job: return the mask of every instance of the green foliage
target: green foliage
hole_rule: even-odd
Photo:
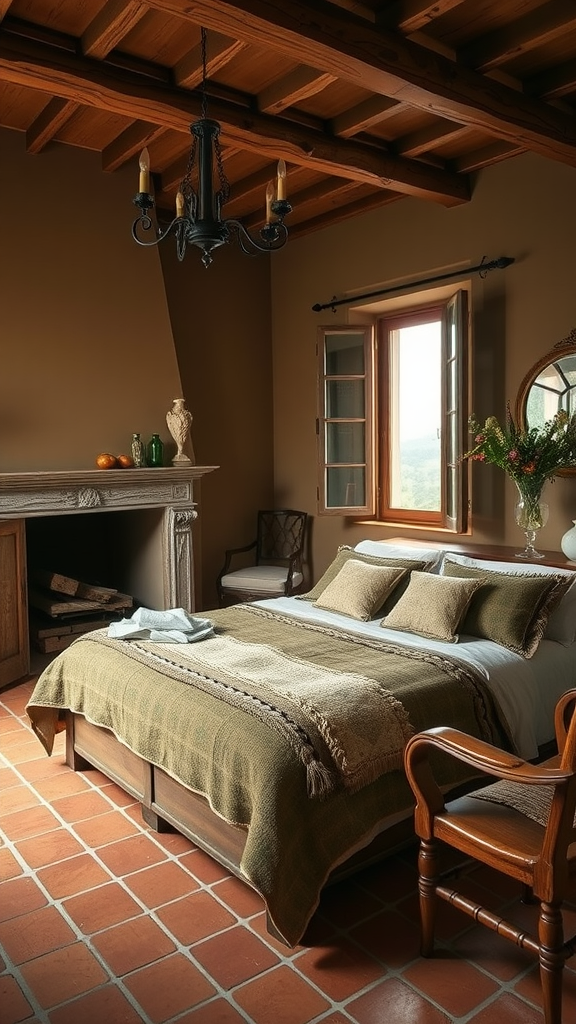
[[[532,490],[540,492],[546,480],[553,479],[559,470],[576,466],[576,416],[561,411],[541,426],[523,429],[515,423],[508,407],[505,423],[502,427],[494,416],[488,417],[482,427],[473,414],[469,419],[469,428],[474,437],[474,445],[462,458],[494,464],[505,471],[518,485],[523,492],[532,484]]]

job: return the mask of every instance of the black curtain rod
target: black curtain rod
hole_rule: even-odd
[[[480,265],[418,280],[388,288],[365,293],[349,298],[339,299],[333,298],[331,302],[313,305],[312,310],[318,312],[330,308],[335,311],[336,307],[345,304],[355,303],[362,300],[394,292],[415,288],[421,285],[429,284],[456,277],[461,277],[477,271],[483,278],[488,271],[495,269],[504,269],[515,262],[515,258],[505,256],[489,261],[484,256]]]

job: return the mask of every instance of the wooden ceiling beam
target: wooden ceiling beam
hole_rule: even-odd
[[[498,140],[458,158],[455,162],[456,167],[461,171],[467,173],[471,173],[513,156],[519,155],[526,151],[521,147],[506,143]]]
[[[395,28],[405,34],[411,33],[427,27],[434,20],[462,4],[465,0],[398,0],[378,12],[376,18],[376,23],[382,27]]]
[[[206,74],[207,78],[213,77],[246,47],[246,43],[240,40],[234,40],[216,33],[207,33],[206,46]],[[174,71],[174,80],[177,86],[191,89],[201,85],[203,73],[201,45],[197,45],[176,64]]]
[[[576,29],[576,9],[573,0],[550,0],[543,6],[515,19],[507,25],[478,37],[474,41],[458,50],[458,59],[467,65],[483,72],[500,66],[510,60],[555,40]]]
[[[104,7],[94,19],[83,33],[81,42],[83,54],[98,59],[103,59],[112,50],[117,47],[122,39],[140,20],[147,11],[146,4],[135,0],[108,0]]]
[[[471,130],[468,126],[459,125],[453,122],[445,122],[441,124],[436,123],[401,137],[394,142],[394,150],[400,155],[414,157],[421,156],[437,146],[469,134]]]
[[[388,117],[401,111],[404,105],[395,100],[379,96],[373,96],[350,108],[332,119],[331,126],[334,135],[344,138],[349,138],[363,131],[367,131],[372,126],[380,123]]]
[[[306,205],[316,206],[319,200],[330,201],[334,206],[341,205],[342,197],[358,188],[357,183],[339,181],[339,179],[325,179],[293,193],[289,192],[289,200],[300,216]],[[243,218],[244,225],[251,231],[262,224],[263,215],[256,212],[247,217]],[[290,233],[290,224],[286,223]]]
[[[12,2],[12,0],[0,0],[0,23],[8,12]]]
[[[348,204],[335,206],[334,208],[293,227],[288,222],[289,238],[294,240],[310,233],[339,223],[346,219],[350,219],[383,207],[397,201],[402,198],[398,193],[382,191],[384,192],[376,192],[371,195]]]
[[[291,106],[297,106],[299,102],[322,91],[336,80],[335,76],[328,74],[322,74],[311,68],[302,65],[280,79],[274,82],[257,95],[257,104],[260,111],[271,114],[277,114]]]
[[[572,59],[554,68],[539,73],[533,76],[525,82],[525,89],[529,94],[541,96],[551,99],[558,99],[576,93],[576,60]]]
[[[385,31],[322,0],[292,0],[288,6],[284,0],[196,0],[190,7],[179,0],[147,0],[156,8],[191,19],[217,31],[226,31],[238,38],[253,40],[280,52],[298,63],[304,63],[373,92],[403,101],[447,119],[460,122],[576,167],[576,118],[542,101],[525,96],[473,70],[459,65],[397,34]]]
[[[116,170],[137,154],[144,148],[162,136],[165,132],[164,127],[144,121],[136,121],[130,125],[115,139],[102,150],[102,170],[106,172],[112,172]]]
[[[64,100],[56,97],[51,100],[35,119],[26,131],[26,149],[28,153],[37,154],[55,137],[60,129],[79,108],[79,104],[71,100]]]
[[[448,205],[465,202],[470,198],[470,185],[465,177],[403,158],[394,157],[378,147],[336,138],[287,120],[250,111],[229,101],[213,97],[210,101],[210,113],[221,125],[229,143],[274,159],[280,158],[330,174],[363,182],[377,188],[388,188]],[[201,98],[199,94],[159,86],[156,82],[123,68],[79,56],[63,48],[58,48],[0,29],[0,79],[18,85],[31,88],[136,120],[148,121],[177,131],[188,132],[190,122],[201,114]]]

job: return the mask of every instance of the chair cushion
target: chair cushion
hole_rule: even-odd
[[[222,577],[221,586],[226,589],[268,592],[273,593],[283,591],[287,578],[288,570],[285,566],[267,565],[261,565],[242,568],[229,573]],[[292,583],[294,588],[300,585],[303,579],[303,574],[299,572],[293,572]]]

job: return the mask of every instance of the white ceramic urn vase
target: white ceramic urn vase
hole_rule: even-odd
[[[175,398],[173,402],[173,406],[166,416],[167,425],[171,435],[176,443],[177,447],[176,455],[172,459],[172,465],[177,466],[187,466],[195,462],[190,433],[192,421],[192,416],[189,410],[185,408],[184,398]],[[188,456],[184,450],[187,446],[192,457]]]
[[[576,562],[576,520],[573,520],[573,526],[561,537],[561,549],[565,556],[571,561]]]

